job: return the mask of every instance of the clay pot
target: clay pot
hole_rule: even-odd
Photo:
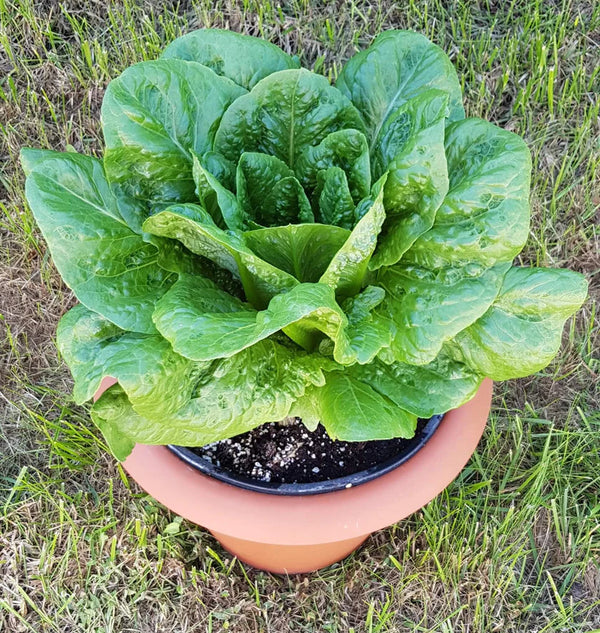
[[[425,445],[409,460],[391,472],[357,487],[324,494],[301,496],[281,496],[245,490],[206,476],[189,466],[164,446],[137,445],[124,463],[125,470],[147,492],[177,514],[210,530],[225,548],[244,562],[263,570],[279,573],[298,573],[314,571],[340,560],[352,552],[373,532],[399,521],[422,507],[443,490],[460,472],[474,451],[482,435],[490,409],[493,381],[486,379],[473,399],[461,407],[446,414],[437,430]],[[115,381],[105,379],[97,393],[96,398]]]

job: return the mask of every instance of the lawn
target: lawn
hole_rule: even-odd
[[[388,1],[265,1],[0,0],[0,632],[70,633],[315,632],[543,633],[600,631],[600,324],[596,313],[600,296],[600,4],[575,0]],[[409,519],[374,535],[348,560],[310,576],[279,577],[247,568],[227,554],[206,531],[175,516],[139,490],[110,456],[84,409],[72,404],[70,375],[57,356],[52,337],[58,320],[75,299],[61,282],[25,202],[18,153],[22,145],[101,154],[99,111],[105,85],[128,65],[157,56],[162,47],[184,31],[204,26],[225,27],[265,38],[300,56],[303,65],[334,79],[346,59],[386,28],[410,28],[426,34],[450,54],[462,82],[468,115],[483,117],[524,136],[533,156],[532,227],[520,263],[571,268],[584,273],[590,282],[590,299],[565,329],[562,351],[549,368],[530,378],[496,385],[492,412],[484,438],[465,470],[444,493]]]

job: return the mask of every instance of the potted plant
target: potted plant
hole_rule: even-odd
[[[80,404],[98,395],[90,413],[112,451],[144,488],[175,511],[210,528],[225,546],[256,566],[276,571],[305,571],[342,558],[372,531],[402,518],[428,501],[454,478],[476,447],[489,411],[492,381],[528,375],[546,366],[558,351],[564,321],[582,305],[588,288],[583,277],[573,271],[511,266],[528,238],[531,158],[523,139],[481,119],[465,118],[457,74],[444,52],[420,34],[388,30],[346,64],[333,87],[326,78],[299,67],[298,60],[265,41],[220,30],[198,30],[173,41],[158,60],[135,64],[108,85],[102,107],[104,158],[24,148],[27,199],[61,276],[81,302],[63,316],[57,331],[58,349],[74,374],[74,400]],[[245,490],[188,466],[199,461],[181,447],[202,447],[204,470],[211,470],[210,455],[240,452],[238,437],[255,438],[289,437],[287,458],[318,435],[324,449],[310,454],[312,480],[287,495],[266,476],[263,453],[249,455],[256,472],[246,473]],[[319,460],[346,446],[360,476],[326,494],[314,494],[324,478]],[[362,455],[385,450],[400,451],[402,459],[366,467]],[[409,444],[418,429],[419,446]]]

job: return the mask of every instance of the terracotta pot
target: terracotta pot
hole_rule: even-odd
[[[357,487],[325,494],[301,496],[280,496],[245,490],[210,478],[187,465],[164,446],[137,445],[124,464],[126,471],[146,491],[177,514],[209,529],[225,548],[244,562],[263,570],[279,573],[299,573],[313,571],[340,560],[357,548],[372,532],[388,526],[406,517],[426,504],[444,489],[460,472],[474,451],[482,435],[490,409],[493,381],[486,379],[473,399],[461,407],[446,414],[439,427],[428,442],[413,457],[393,471]],[[115,381],[105,379],[97,393],[96,398]]]

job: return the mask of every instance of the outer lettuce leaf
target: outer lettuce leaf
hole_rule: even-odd
[[[175,354],[167,341],[159,335],[147,335],[124,332],[84,306],[77,305],[62,317],[57,332],[57,343],[59,351],[67,363],[75,380],[74,397],[78,405],[92,397],[99,387],[103,377],[110,376],[117,379],[139,414],[164,420],[177,411],[192,395],[194,383],[195,365],[188,360]]]
[[[106,172],[112,182],[126,182],[134,197],[151,200],[156,203],[189,202],[194,200],[194,183],[192,177],[192,152],[200,155],[211,150],[216,129],[227,106],[246,91],[224,77],[219,77],[209,69],[197,63],[174,59],[140,62],[127,69],[109,84],[102,105],[102,123],[106,146],[104,159]]]
[[[319,172],[317,176],[317,185],[313,196],[316,201],[315,205],[318,209],[318,220],[324,224],[339,226],[351,230],[355,223],[355,206],[349,188],[345,172],[339,167],[333,166]]]
[[[443,413],[462,405],[473,397],[478,389],[483,377],[464,364],[452,359],[445,354],[441,354],[429,364],[420,366],[396,362],[388,365],[379,361],[364,365],[355,365],[347,370],[354,379],[365,383],[400,407],[422,418],[428,418],[435,414]]]
[[[158,330],[171,344],[176,352],[194,361],[204,361],[232,356],[282,330],[289,331],[310,349],[323,336],[314,336],[320,333],[327,335],[333,342],[333,355],[336,363],[351,364],[366,357],[366,362],[372,359],[389,340],[376,345],[374,339],[377,332],[368,324],[370,315],[364,308],[360,319],[356,310],[351,323],[336,302],[331,288],[322,284],[302,284],[273,298],[266,309],[258,312],[203,280],[189,276],[182,276],[169,293],[157,305],[154,318]],[[289,330],[291,325],[298,328]]]
[[[92,417],[105,436],[112,450],[119,459],[125,459],[135,442],[164,444],[173,443],[198,446],[244,432],[265,422],[284,419],[295,400],[303,395],[306,387],[324,385],[323,368],[331,368],[334,364],[327,359],[289,349],[271,341],[263,341],[229,359],[203,363],[194,363],[176,354],[166,340],[159,336],[127,333],[80,304],[63,316],[58,331],[58,346],[75,379],[75,399],[79,403],[91,398],[105,375],[117,378],[119,385],[109,389],[92,408]]]
[[[336,83],[336,87],[351,100],[360,112],[367,129],[370,149],[376,149],[380,141],[380,135],[388,120],[402,104],[428,88],[436,88],[448,94],[450,101],[449,120],[454,121],[464,118],[460,85],[454,67],[444,52],[422,35],[409,31],[387,31],[377,37],[368,49],[353,56],[344,67]]]
[[[385,219],[386,215],[383,203],[383,193],[387,175],[384,175],[374,186],[370,197],[365,201],[369,206],[368,210],[359,220],[347,240],[334,257],[319,282],[330,285],[341,296],[351,296],[356,294],[363,285],[368,268],[369,262],[377,244],[377,238]]]
[[[302,321],[305,327],[329,332],[335,337],[347,324],[346,316],[335,302],[331,289],[321,284],[300,284],[286,293],[275,296],[270,302],[268,308],[262,311],[255,311],[222,291],[207,286],[205,281],[192,277],[183,277],[175,283],[171,292],[157,306],[154,316],[155,323],[160,332],[172,345],[175,351],[192,360],[201,361],[232,356],[296,322]],[[215,296],[220,296],[218,303]]]
[[[192,252],[204,256],[230,272],[241,281],[247,298],[256,307],[264,307],[272,296],[286,291],[298,284],[294,277],[259,258],[245,245],[241,236],[233,232],[226,232],[217,227],[207,211],[196,205],[175,205],[149,218],[144,224],[144,230],[155,235],[173,238],[179,240]]]
[[[67,312],[60,320],[57,327],[57,347],[61,355],[69,367],[74,380],[73,398],[76,404],[82,404],[91,398],[99,387],[102,379],[105,375],[103,362],[100,357],[104,348],[113,341],[122,339],[126,332],[98,314],[89,310],[82,304],[78,304]]]
[[[568,270],[536,268],[511,268],[506,275],[502,288],[495,302],[485,314],[472,325],[457,335],[449,347],[455,354],[476,371],[495,380],[505,380],[530,375],[546,367],[559,351],[564,322],[582,306],[587,294],[587,283],[584,277],[578,273]]]
[[[313,222],[314,218],[309,200],[293,172],[285,163],[274,156],[246,151],[241,157],[238,164],[236,174],[237,196],[247,216],[261,226],[277,226],[297,222]]]
[[[149,444],[176,444],[190,446],[200,446],[240,434],[267,422],[278,421],[286,417],[295,401],[303,396],[307,388],[324,384],[324,375],[321,368],[326,359],[292,350],[267,339],[230,358],[197,365],[194,396],[180,409],[168,418],[169,424],[162,418],[138,415],[123,390],[116,386],[109,389],[92,408],[92,415],[99,428],[110,428],[131,441]]]
[[[171,344],[175,352],[195,361],[202,361],[231,356],[281,328],[262,336],[253,336],[249,331],[256,320],[257,311],[205,279],[193,276],[181,276],[170,291],[156,307],[154,314],[154,321],[159,331]]]
[[[529,194],[531,163],[529,151],[523,140],[518,136],[479,119],[468,119],[449,126],[445,141],[450,183],[449,192],[437,212],[433,227],[419,238],[405,255],[405,259],[427,268],[473,264],[490,266],[498,262],[509,262],[521,251],[528,237],[529,225]]]
[[[122,388],[118,385],[114,385],[104,393],[91,409],[91,418],[103,435],[111,452],[119,461],[124,461],[132,451],[136,442],[124,432],[128,426],[152,426],[152,422],[136,413]]]
[[[400,437],[409,438],[414,435],[417,421],[416,416],[402,409],[388,398],[380,393],[364,382],[357,380],[348,372],[331,372],[326,375],[326,384],[318,390],[318,402],[321,421],[330,437],[346,441],[367,441]]]
[[[160,57],[164,59],[175,58],[197,62],[208,67],[217,74],[228,78],[246,89],[250,89],[263,78],[274,72],[299,67],[297,58],[289,56],[276,46],[262,39],[244,35],[221,29],[202,29],[193,31],[176,39],[167,46]]]
[[[307,145],[300,154],[294,168],[298,178],[310,196],[316,187],[319,173],[332,167],[337,167],[343,170],[347,178],[350,193],[355,203],[369,195],[371,184],[371,175],[368,144],[365,135],[356,129],[343,129],[327,135],[317,146]]]
[[[94,158],[72,153],[62,153],[29,149],[22,152],[22,160],[29,173],[25,187],[27,199],[52,255],[53,260],[63,279],[83,304],[102,315],[125,330],[150,333],[155,331],[151,318],[155,303],[176,279],[175,275],[158,265],[157,248],[131,229],[123,218],[132,206],[108,184],[100,162]]]
[[[254,253],[277,268],[293,276],[301,282],[317,282],[335,255],[344,244],[350,235],[350,231],[334,226],[319,224],[297,224],[284,226],[267,228],[251,231],[244,233],[244,242]]]
[[[490,269],[464,268],[452,268],[433,271],[401,264],[383,270],[378,277],[378,283],[386,289],[386,298],[379,313],[394,323],[394,333],[391,350],[396,361],[420,365],[433,361],[445,343],[484,314],[497,296],[509,264],[500,264]]]
[[[364,129],[359,114],[347,98],[329,84],[326,78],[303,69],[279,71],[260,81],[248,94],[236,100],[224,115],[216,134],[214,149],[236,163],[243,152],[259,152],[276,156],[294,170],[297,160],[306,147],[318,144],[330,133],[345,128]]]
[[[223,186],[215,176],[207,169],[203,165],[196,155],[193,155],[193,166],[192,173],[196,188],[195,191],[202,205],[210,214],[215,223],[221,228],[227,227],[232,230],[243,230],[247,222],[247,218],[235,195]],[[208,154],[217,155],[213,152]]]
[[[438,90],[430,89],[407,101],[389,116],[380,133],[380,141],[374,152],[373,167],[376,174],[389,170],[385,188],[384,203],[387,216],[377,250],[370,264],[373,269],[396,264],[418,237],[433,226],[436,212],[448,191],[448,174],[444,149],[445,120],[448,100],[447,94]]]

